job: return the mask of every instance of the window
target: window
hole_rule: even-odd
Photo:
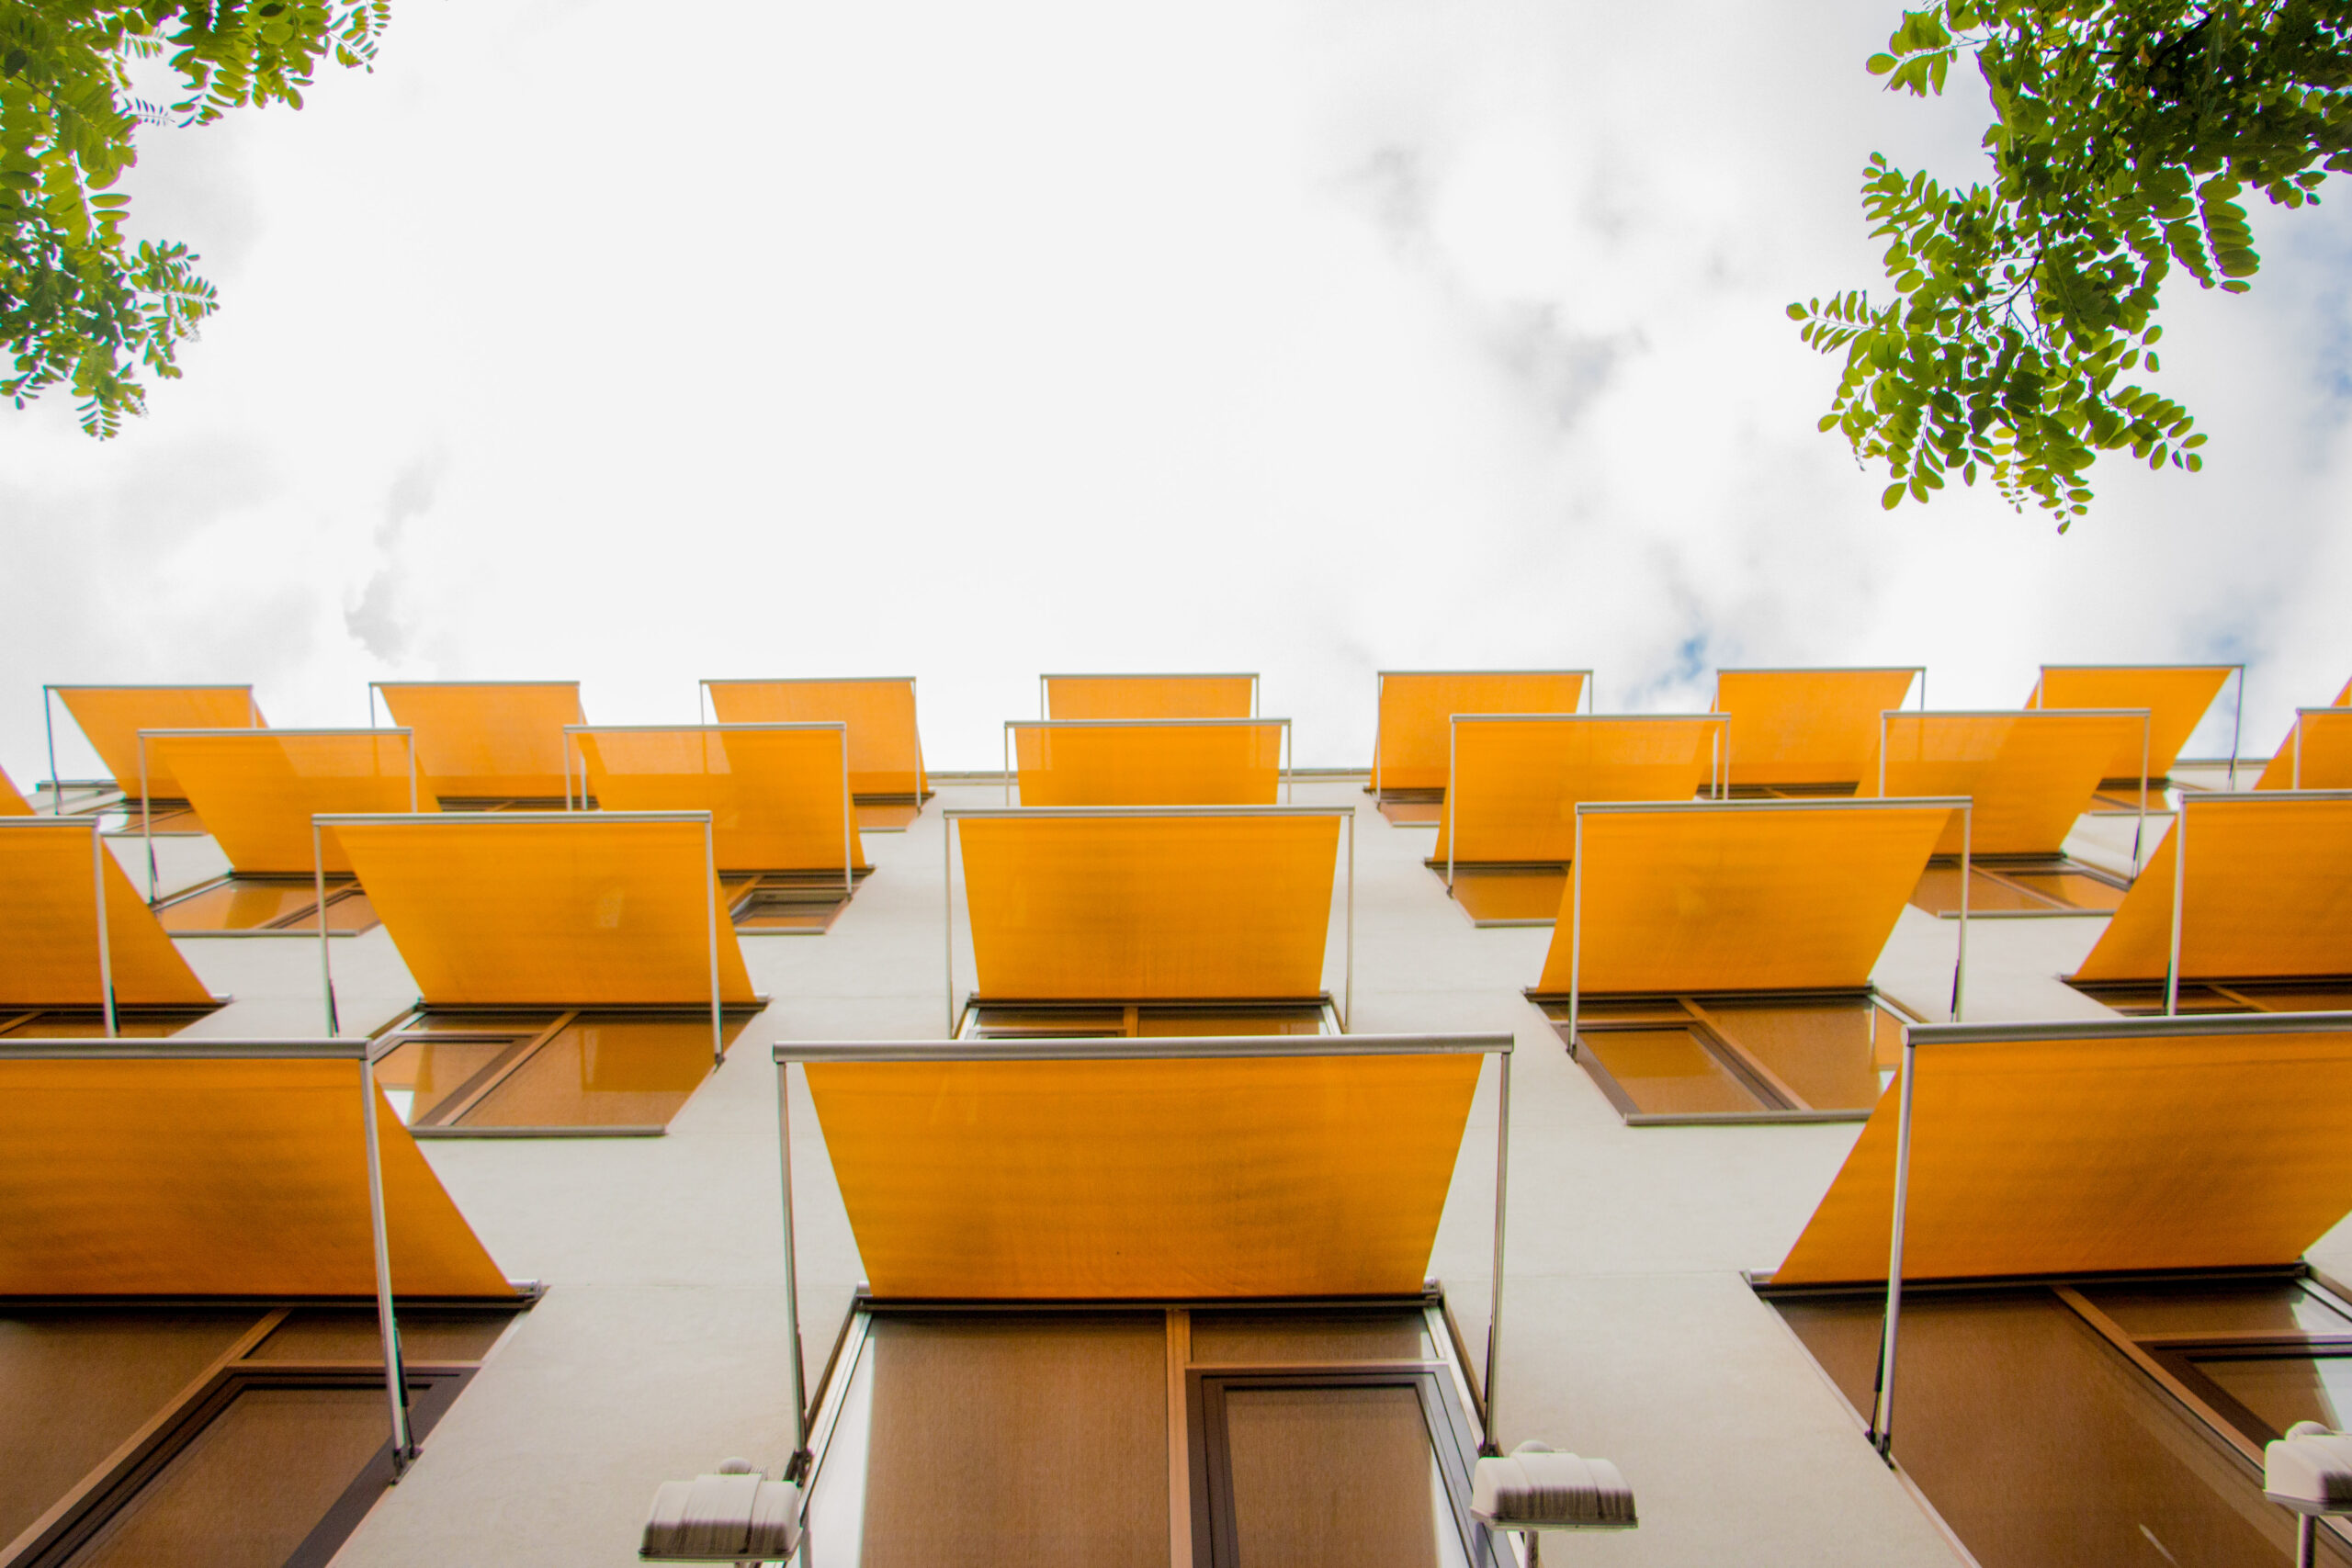
[[[2131,884],[2124,879],[2062,856],[1971,857],[1966,908],[1970,916],[2074,914],[2110,912],[2119,907]],[[1911,906],[1936,916],[1957,915],[1960,909],[1961,864],[1957,857],[1939,856],[1930,861],[1910,898]]]
[[[2291,980],[2181,981],[2177,987],[2177,1009],[2179,1013],[2312,1012],[2352,1010],[2352,983],[2327,984],[2324,981]],[[2166,987],[2162,981],[2096,982],[2071,980],[2071,986],[2125,1016],[2155,1017],[2166,1012]]]
[[[311,877],[272,877],[231,875],[169,897],[156,906],[156,919],[173,937],[210,936],[316,935],[319,931],[317,885]],[[327,878],[325,908],[328,929],[331,934],[352,935],[375,929],[379,922],[364,892],[349,877]]]
[[[707,1010],[506,1012],[432,1010],[402,1019],[390,1032],[401,1043],[379,1062],[376,1075],[396,1113],[418,1138],[579,1134],[656,1136],[714,1068],[710,1021]],[[758,1010],[743,1007],[724,1012],[722,1036],[730,1044]]]
[[[1876,1104],[1899,1059],[1904,1018],[1885,998],[1867,991],[1703,994],[1582,999],[1571,1037],[1566,1000],[1542,998],[1540,1004],[1571,1050],[1630,1124],[1663,1124],[1717,1122],[1863,1120]]]
[[[960,1039],[1089,1038],[1117,1037],[1137,1038],[1227,1035],[1336,1034],[1342,1032],[1335,1008],[1328,997],[1315,1002],[1280,1003],[1238,1002],[1167,1002],[1118,1005],[1081,1002],[967,1003],[956,1035]]]
[[[141,1308],[111,1303],[0,1307],[0,1381],[19,1410],[40,1408],[43,1419],[0,1427],[0,1534],[20,1543],[10,1568],[141,1563],[324,1565],[392,1478],[380,1340],[373,1309],[260,1303]],[[440,1310],[401,1314],[401,1343],[413,1430],[421,1436],[438,1420],[511,1318],[512,1309]]]
[[[1984,1568],[2028,1568],[2093,1562],[2272,1565],[2292,1559],[2292,1517],[2261,1498],[2260,1448],[2297,1418],[2343,1425],[2352,1405],[2352,1307],[2316,1280],[2277,1275],[2041,1283],[1993,1289],[1905,1288],[1894,1431],[1895,1458]],[[1883,1293],[1766,1293],[1860,1416],[1872,1404]],[[2346,1535],[2330,1520],[2321,1530],[2324,1561],[2352,1562]]]
[[[28,1039],[98,1039],[107,1037],[106,1021],[101,1008],[57,1008],[25,1011],[0,1010],[0,1037]],[[118,1007],[115,1038],[161,1038],[175,1035],[208,1015],[211,1009],[140,1008]]]
[[[721,875],[721,887],[735,931],[743,935],[820,934],[828,931],[852,897],[838,871],[806,871]],[[854,882],[861,885],[872,869],[860,866],[854,871]]]
[[[1477,1442],[1476,1409],[1441,1303],[1428,1300],[1300,1308],[1142,1305],[1104,1311],[1024,1304],[953,1312],[863,1302],[854,1307],[818,1401],[806,1524],[811,1559],[879,1565],[951,1561],[984,1539],[995,1556],[1039,1564],[1317,1562],[1482,1565],[1493,1561],[1467,1517],[1468,1478]]]

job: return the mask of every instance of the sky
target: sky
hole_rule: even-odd
[[[2201,476],[2100,464],[2095,511],[2065,535],[1982,490],[1883,513],[1883,479],[1816,428],[1838,370],[1798,342],[1788,301],[1882,280],[1856,190],[1871,151],[1948,180],[1979,178],[1987,106],[1971,72],[1939,102],[1887,96],[1860,65],[1901,18],[1893,1],[1195,0],[1155,7],[1038,0],[628,8],[606,0],[399,0],[374,73],[325,71],[306,107],[141,134],[131,231],[191,243],[223,303],[125,435],[92,442],[62,396],[0,417],[0,764],[22,784],[43,775],[42,682],[252,681],[275,724],[365,724],[370,679],[578,678],[593,721],[692,722],[700,676],[914,674],[933,766],[993,767],[1001,719],[1034,714],[1039,671],[1254,670],[1307,764],[1367,762],[1378,669],[1589,666],[1602,712],[1702,708],[1718,665],[1926,664],[1931,706],[2018,706],[2041,661],[2248,660],[2245,751],[2259,754],[2352,675],[2352,199],[2338,178],[2317,211],[2253,215],[2264,270],[2243,299],[2171,287],[2161,387],[2211,434]],[[61,717],[62,772],[95,770]]]

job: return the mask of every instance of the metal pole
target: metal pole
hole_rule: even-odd
[[[2152,712],[2143,709],[2143,740],[2138,820],[2136,824],[2132,862],[2132,877],[2135,882],[2141,871],[2149,785],[2148,776],[2151,758],[2151,732]]]
[[[2236,784],[2238,755],[2242,746],[2243,706],[2244,690],[2246,674],[2246,665],[2241,662],[2237,668],[2237,676],[2233,728],[2228,780],[2230,788],[2234,791]]]
[[[1487,1455],[1499,1455],[1498,1387],[1505,1261],[1511,1053],[1498,1053],[1498,1143],[1492,1275],[1489,1324],[1486,1350],[1485,1388],[1486,1403],[1485,1439],[1479,1451]]]
[[[2177,1016],[2183,920],[2185,883],[2187,798],[2176,795],[2173,832],[2175,867],[2170,938],[2166,973],[2165,1017]]]
[[[1578,1055],[1577,1035],[1582,925],[1581,915],[1581,878],[1584,863],[1582,842],[1582,806],[1580,802],[1576,808],[1572,843],[1570,917],[1571,930],[1571,964],[1567,1045],[1572,1058]]]
[[[1379,800],[1382,784],[1381,730],[1385,700],[1385,672],[1376,673],[1376,688],[1374,752],[1372,784],[1375,802]],[[52,757],[51,772],[54,776],[55,770]]]
[[[1253,671],[1251,675],[1251,704],[1250,716],[1254,718],[1261,716],[1261,676]]]
[[[697,681],[697,719],[701,720],[706,711],[710,708],[709,681],[706,679]]]
[[[370,682],[368,685],[369,716],[368,726],[372,728],[377,727],[376,709],[377,703],[378,682]]]
[[[1455,842],[1455,809],[1458,755],[1458,716],[1449,716],[1449,768],[1444,806],[1448,845],[1446,885],[1450,897],[1453,894],[1458,847]]]
[[[147,763],[147,734],[142,730],[138,737],[139,748],[142,841],[147,866],[148,901],[151,907],[156,902],[158,875],[153,843],[149,778],[150,774]]]
[[[119,1028],[115,994],[112,979],[105,872],[105,852],[97,817],[90,819],[100,983],[106,1038],[117,1038]]]
[[[946,1036],[952,1040],[956,1034],[953,963],[953,855],[956,832],[955,819],[944,818],[943,879],[945,954]]]
[[[372,1247],[380,1335],[391,1421],[394,1480],[399,1479],[417,1452],[410,1429],[390,1276],[375,1084],[371,1064],[364,1051],[360,1059],[360,1081]]]
[[[850,780],[847,726],[844,722],[841,727],[842,759],[844,812],[844,899],[854,894],[854,862],[855,852],[853,846],[853,837],[855,831],[854,805]],[[920,787],[916,803],[920,809]]]
[[[59,778],[54,748],[53,712],[51,701],[52,686],[44,684],[43,691],[44,722],[51,791],[52,815],[62,815],[62,787]]]
[[[331,971],[331,942],[325,911],[322,838],[322,830],[313,816],[314,894],[321,944],[320,950],[326,1030],[330,1036],[340,1033]]]
[[[1346,942],[1344,1006],[1342,1015],[1342,1029],[1352,1028],[1352,983],[1355,890],[1355,808],[1350,807],[1347,814],[1347,869],[1348,889],[1346,918]]]
[[[1966,942],[1973,841],[1973,804],[1962,807],[1963,845],[1961,860],[1961,888],[1958,938],[1954,980],[1951,1000],[1951,1015],[1954,1022],[1962,1021]]]
[[[1284,796],[1286,804],[1295,804],[1295,776],[1296,765],[1294,726],[1290,720],[1284,720],[1282,728],[1282,750],[1286,761],[1283,774]]]
[[[793,1420],[794,1453],[786,1469],[786,1479],[797,1480],[808,1459],[808,1418],[797,1296],[792,1170],[792,1145],[789,1128],[789,1063],[776,1064],[780,1140],[781,1190],[788,1358]]]
[[[706,813],[705,819],[707,879],[708,920],[708,945],[710,988],[710,1012],[715,1070],[724,1065],[725,1056],[718,942],[718,876],[715,862],[715,836],[710,817]]]
[[[1901,1296],[1902,1268],[1916,1071],[1916,1047],[1906,1027],[1903,1051],[1888,1284],[1878,1396],[1874,1404],[1871,1435],[1880,1454],[1891,1463],[1892,1417]]]
[[[1047,677],[1041,673],[1039,678],[1040,716],[1041,721],[1050,718],[1047,692]]]
[[[1013,721],[1007,720],[1003,727],[1001,741],[1001,761],[1004,773],[1004,806],[1010,809],[1012,805],[1012,769],[1011,741]]]

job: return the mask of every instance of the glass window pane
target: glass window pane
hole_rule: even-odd
[[[244,1391],[69,1562],[76,1568],[143,1568],[166,1562],[177,1568],[279,1568],[390,1438],[384,1393],[380,1388],[254,1388]]]
[[[465,1094],[488,1069],[527,1041],[511,1038],[485,1040],[411,1040],[395,1048],[377,1066],[377,1077],[395,1112],[404,1123],[414,1125],[426,1121]]]
[[[2265,1441],[2278,1438],[2296,1421],[2314,1420],[2333,1430],[2342,1430],[2352,1415],[2352,1357],[2280,1357],[2196,1358],[2196,1368],[2245,1406],[2267,1429]]]
[[[2120,908],[2125,891],[2089,875],[2067,872],[2041,873],[2005,873],[2012,881],[2067,907],[2093,910],[2111,910]]]
[[[13,1540],[262,1319],[256,1310],[232,1309],[214,1312],[15,1312],[0,1324],[0,1540]]]
[[[568,1025],[516,1068],[456,1124],[467,1127],[663,1126],[713,1070],[708,1021],[628,1020],[595,1021],[582,1020]],[[730,1021],[724,1032],[730,1039],[743,1025]]]
[[[2094,1285],[2083,1288],[2083,1295],[2130,1336],[2257,1332],[2324,1335],[2352,1335],[2352,1322],[2320,1298],[2290,1280],[2168,1285],[2160,1288]]]
[[[1065,1568],[1169,1562],[1168,1373],[1164,1314],[1110,1314],[877,1316],[809,1504],[810,1561],[878,1568],[914,1568],[979,1560]]]
[[[191,933],[262,930],[285,918],[311,908],[314,892],[310,885],[234,879],[174,902],[157,911],[158,919],[168,932]]]
[[[1873,1005],[1864,999],[1808,1005],[1723,1003],[1707,1005],[1722,1032],[1786,1084],[1809,1109],[1867,1111],[1877,1102],[1881,1085],[1873,1037]]]
[[[1556,868],[1497,870],[1455,868],[1453,895],[1475,922],[1552,922],[1557,919],[1567,880],[1567,871]]]
[[[1136,1034],[1145,1038],[1201,1036],[1309,1035],[1322,1032],[1323,1016],[1320,1008],[1239,1009],[1213,1011],[1146,1008],[1138,1009]]]
[[[1585,1032],[1581,1048],[1594,1056],[1645,1114],[1679,1114],[1754,1112],[1766,1107],[1689,1029],[1614,1029]]]
[[[1437,1348],[1429,1337],[1427,1319],[1419,1313],[1385,1313],[1363,1314],[1218,1312],[1194,1311],[1191,1318],[1191,1360],[1196,1364],[1310,1365],[1349,1361],[1417,1361],[1437,1359]]]
[[[368,1361],[381,1366],[379,1328],[373,1310],[303,1309],[295,1313],[246,1359],[280,1362]],[[504,1313],[470,1313],[411,1307],[402,1303],[397,1317],[403,1364],[480,1361],[511,1319]]]
[[[1418,1394],[1411,1386],[1357,1386],[1295,1389],[1235,1387],[1227,1393],[1226,1409],[1236,1541],[1242,1568],[1437,1568],[1467,1562]]]

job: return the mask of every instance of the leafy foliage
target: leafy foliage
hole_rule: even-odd
[[[162,378],[176,378],[175,346],[218,307],[214,289],[193,268],[198,257],[178,243],[129,242],[122,231],[130,197],[109,188],[134,160],[133,133],[140,125],[207,124],[237,107],[283,103],[299,109],[318,60],[331,52],[340,65],[368,67],[390,17],[390,0],[326,4],[305,0],[0,0],[0,340],[14,355],[14,374],[0,379],[0,392],[20,406],[55,386],[71,386],[85,430],[101,437],[117,434],[125,416],[144,412],[140,366]],[[165,59],[185,96],[163,108],[133,96],[132,61]]]
[[[1844,376],[1822,430],[1840,430],[1861,460],[1884,459],[1892,480],[1883,504],[1927,499],[1955,472],[1972,485],[1981,469],[2018,510],[2030,499],[2067,523],[2089,509],[2088,470],[2099,453],[2126,449],[2154,468],[2202,467],[2190,413],[2130,377],[2159,371],[2158,290],[2177,265],[2204,288],[2244,293],[2259,265],[2241,197],[2249,187],[2289,209],[2317,202],[2325,173],[2352,167],[2352,4],[2332,0],[1940,0],[1905,18],[1867,69],[1917,96],[1941,92],[1955,56],[1972,52],[1998,117],[1984,138],[1996,174],[1993,184],[1952,190],[1871,156],[1861,192],[1894,291],[1883,303],[1859,289],[1788,307],[1808,344],[1846,354]]]

